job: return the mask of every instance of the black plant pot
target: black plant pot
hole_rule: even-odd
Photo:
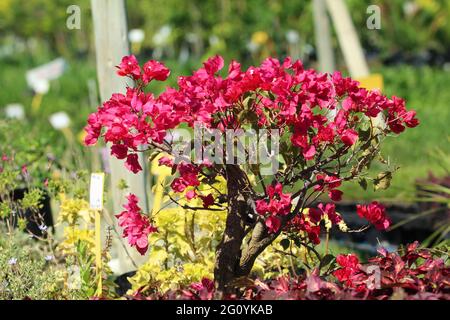
[[[135,275],[136,273],[136,271],[132,271],[128,272],[118,276],[117,277],[114,281],[117,286],[115,290],[118,295],[121,296],[125,295],[128,290],[132,287],[128,279],[128,277],[131,277]]]
[[[43,223],[48,227],[53,227],[54,226],[49,196],[45,191],[44,194],[40,201],[42,207],[39,211],[40,216],[43,218]],[[45,237],[45,232],[39,228],[40,226],[33,218],[33,214],[30,209],[25,212],[25,218],[27,219],[27,223],[26,230],[36,236]],[[13,190],[12,195],[12,201],[17,201],[21,200],[29,189],[23,188]],[[16,228],[17,226],[17,220],[16,222]]]

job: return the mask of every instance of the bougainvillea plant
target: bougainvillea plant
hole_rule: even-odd
[[[370,91],[360,87],[358,81],[343,77],[338,71],[331,75],[304,69],[301,61],[293,61],[288,57],[282,62],[269,57],[259,66],[242,70],[239,62],[231,61],[227,72],[223,72],[224,62],[221,56],[212,57],[190,76],[178,77],[178,89],[169,87],[157,97],[144,90],[151,80],[165,81],[171,72],[161,62],[149,61],[141,68],[134,56],[126,56],[118,67],[118,74],[135,80],[135,87],[128,87],[125,94],[116,93],[94,113],[89,116],[85,143],[92,146],[100,139],[110,144],[112,155],[123,160],[126,167],[135,173],[143,169],[138,160],[138,152],[149,151],[155,154],[165,154],[158,163],[171,168],[174,176],[171,186],[173,192],[186,199],[201,198],[204,206],[186,208],[194,210],[228,210],[223,239],[217,247],[214,281],[219,293],[232,293],[234,280],[248,275],[258,255],[282,233],[296,241],[308,245],[317,244],[325,222],[339,225],[343,222],[341,216],[336,212],[334,202],[342,200],[342,192],[338,189],[344,181],[356,181],[367,184],[365,172],[372,161],[380,159],[380,144],[386,136],[399,134],[407,128],[419,125],[414,111],[407,111],[404,100],[397,97],[388,98],[377,91]],[[263,169],[259,162],[250,161],[252,145],[244,147],[244,159],[239,162],[232,148],[216,138],[213,157],[190,162],[192,153],[185,154],[181,159],[175,149],[174,129],[190,128],[193,132],[198,125],[207,130],[218,132],[238,131],[267,132],[273,152],[269,155],[278,162],[271,175],[262,174]],[[146,250],[144,238],[154,229],[146,219],[135,222],[130,218],[140,216],[133,213],[120,221],[128,236],[142,253]],[[386,229],[390,223],[383,207],[375,202],[367,206],[358,206],[357,213],[380,229]],[[212,185],[219,175],[227,180],[227,191],[215,197],[200,190],[199,185]],[[386,186],[391,175],[390,168],[372,180],[376,188]],[[212,149],[203,139],[200,144],[200,152]],[[199,143],[194,136],[188,145]],[[143,233],[130,236],[129,230]]]

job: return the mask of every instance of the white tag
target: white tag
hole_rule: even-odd
[[[152,38],[153,42],[157,47],[164,46],[168,41],[172,32],[172,29],[170,25],[163,25]]]
[[[129,31],[129,39],[131,43],[140,43],[144,40],[145,36],[145,34],[143,30],[141,29],[133,29]]]
[[[291,44],[296,44],[300,42],[300,36],[298,32],[294,30],[291,29],[286,32],[286,37],[287,41]]]
[[[56,79],[60,77],[63,73],[66,68],[66,61],[62,58],[58,58],[46,64],[40,66],[36,68],[28,70],[26,74],[26,79],[29,86],[35,91],[35,83],[40,80],[44,80],[48,81]]]
[[[13,119],[20,119],[18,120],[24,119],[25,115],[25,113],[24,108],[22,104],[15,103],[13,104],[8,104],[5,108],[5,112],[7,117]]]
[[[32,82],[31,86],[36,93],[44,95],[45,94],[47,94],[50,88],[50,83],[45,79],[38,79],[33,82]]]
[[[103,208],[103,202],[104,180],[104,173],[92,173],[91,175],[90,186],[90,209],[95,210],[102,210]]]
[[[61,130],[66,128],[69,127],[70,123],[70,119],[66,112],[61,111],[53,114],[50,116],[49,120],[53,128],[57,130]]]

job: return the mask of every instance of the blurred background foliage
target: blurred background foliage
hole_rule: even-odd
[[[21,103],[25,109],[25,120],[16,127],[37,136],[44,134],[57,158],[73,159],[74,167],[91,170],[92,162],[79,142],[86,117],[100,102],[92,85],[96,81],[94,40],[89,0],[60,0],[56,1],[36,0],[1,0],[0,5],[0,78],[1,82],[0,117],[4,118],[4,106],[13,103]],[[385,143],[385,154],[401,168],[394,177],[392,187],[386,191],[362,192],[357,185],[347,187],[347,198],[355,199],[372,198],[407,199],[414,195],[416,179],[426,177],[430,171],[437,175],[445,174],[433,154],[436,146],[449,155],[448,130],[450,92],[447,88],[450,78],[450,0],[346,0],[372,71],[384,75],[384,93],[406,98],[410,109],[417,109],[421,124],[418,129],[407,132],[399,139],[392,138]],[[193,68],[198,68],[206,57],[215,54],[222,54],[228,62],[232,59],[240,60],[246,66],[259,63],[262,59],[270,55],[282,58],[288,55],[302,59],[308,67],[317,67],[312,9],[312,1],[270,0],[224,0],[202,1],[153,0],[149,1],[126,0],[129,30],[140,28],[146,33],[142,44],[131,47],[141,60],[153,58],[165,61],[173,71],[168,83],[153,85],[154,92],[159,92],[167,85],[175,85],[177,75],[188,74]],[[35,93],[27,87],[26,71],[61,56],[67,61],[67,69],[61,77],[51,81],[50,91],[43,98],[39,112],[32,113],[31,105]],[[49,124],[49,115],[59,111],[67,112],[71,120],[70,134],[58,134]],[[380,5],[382,22],[381,30],[370,30],[366,28],[367,6]],[[78,5],[81,10],[81,29],[69,30],[66,26],[69,5]],[[347,73],[334,32],[333,39],[339,70]]]
[[[314,44],[314,36],[312,9],[312,1],[266,0],[244,0],[238,1],[226,0],[200,1],[154,0],[150,1],[126,0],[129,28],[142,28],[146,35],[143,46],[151,50],[163,43],[169,47],[168,54],[174,59],[183,47],[187,47],[196,55],[202,56],[210,51],[215,51],[227,57],[253,63],[248,51],[249,43],[256,32],[266,33],[260,40],[268,44],[270,54],[281,55],[286,53],[289,42],[294,37],[289,31],[297,32],[299,41],[304,44]],[[346,0],[364,48],[370,53],[375,52],[386,58],[393,54],[411,55],[430,50],[448,55],[448,44],[450,40],[450,1],[443,0]],[[3,42],[8,35],[27,40],[27,45],[32,47],[35,40],[44,40],[48,50],[57,55],[77,56],[85,54],[92,49],[92,25],[89,0],[60,0],[56,1],[36,0],[3,0],[0,5],[0,27]],[[79,5],[82,15],[82,29],[74,32],[65,28],[67,15],[66,9],[71,5]],[[368,5],[379,5],[382,13],[382,30],[373,31],[366,28],[367,10]],[[166,29],[170,29],[167,38],[163,36]]]

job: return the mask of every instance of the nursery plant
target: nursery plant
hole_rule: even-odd
[[[3,143],[0,147],[0,219],[7,227],[8,233],[12,233],[14,228],[18,228],[22,230],[26,230],[36,236],[46,236],[47,227],[52,221],[50,214],[44,208],[47,195],[44,189],[44,183],[48,176],[48,171],[51,166],[50,156],[45,147],[46,141],[45,137],[33,140],[27,135],[22,135],[23,127],[19,121],[7,120],[0,121],[0,137],[1,141],[9,141],[9,143]]]
[[[169,87],[157,97],[145,89],[152,80],[166,81],[171,71],[158,61],[150,60],[141,68],[136,58],[132,55],[123,58],[118,68],[118,75],[131,78],[136,85],[126,88],[126,94],[116,93],[95,112],[89,116],[85,141],[87,145],[94,145],[100,140],[110,144],[112,155],[123,160],[126,168],[135,173],[143,169],[138,160],[138,152],[148,152],[151,159],[162,155],[158,164],[171,168],[173,179],[170,186],[175,195],[171,197],[173,203],[191,211],[206,210],[212,215],[226,209],[227,215],[222,238],[216,249],[214,276],[217,298],[235,293],[240,279],[248,276],[258,256],[283,233],[286,237],[287,247],[290,243],[313,250],[320,241],[320,235],[334,225],[346,230],[345,224],[333,203],[342,200],[341,185],[348,181],[358,181],[364,189],[370,182],[377,189],[387,188],[395,167],[380,155],[380,146],[387,136],[396,135],[419,124],[414,112],[406,109],[404,100],[395,96],[388,98],[379,92],[361,88],[358,82],[344,77],[338,72],[327,74],[305,69],[300,60],[267,58],[261,65],[243,70],[238,62],[232,60],[227,72],[223,72],[224,62],[222,57],[214,56],[190,76],[178,77],[178,88]],[[143,255],[148,249],[148,235],[158,230],[151,217],[143,213],[135,195],[130,194],[124,211],[117,215],[124,237]],[[382,231],[390,226],[390,220],[381,204],[374,202],[356,207],[357,214]],[[378,161],[385,165],[385,169],[373,177],[366,175],[372,161]],[[219,178],[226,179],[227,187],[223,191],[213,188]],[[201,205],[189,203],[194,200],[201,200]]]
[[[322,274],[318,268],[309,273],[304,273],[297,275],[287,274],[263,281],[259,279],[245,283],[239,295],[235,295],[229,298],[251,300],[375,300],[398,299],[413,300],[444,300],[449,299],[449,269],[447,265],[448,257],[448,252],[420,248],[418,242],[403,247],[397,252],[388,252],[385,248],[380,248],[376,257],[370,258],[366,264],[353,254],[341,254],[336,257],[337,268],[329,267],[328,275]],[[213,282],[206,277],[200,281],[192,284],[184,290],[171,290],[163,294],[155,294],[145,295],[140,292],[127,298],[140,300],[157,299],[174,299],[209,300],[214,297],[216,290]],[[339,280],[334,282],[333,277]]]
[[[110,297],[114,297],[114,285],[108,278],[110,271],[107,266],[103,268],[101,275],[95,272],[93,242],[93,213],[89,209],[89,204],[85,201],[87,185],[86,180],[87,172],[82,170],[74,172],[65,168],[52,152],[52,148],[48,144],[48,134],[36,134],[35,129],[27,133],[23,133],[28,124],[17,120],[1,120],[0,125],[0,137],[2,141],[9,141],[0,146],[0,299],[87,299],[94,296],[96,280],[100,275],[104,278],[103,292]],[[106,263],[109,259],[110,242],[106,236],[102,257]],[[57,204],[58,219],[54,222],[50,204]],[[55,229],[56,225],[63,227],[61,238]]]
[[[53,257],[50,253],[44,254],[44,250],[31,241],[23,234],[18,233],[12,234],[7,234],[7,229],[0,225],[0,229],[2,232],[0,239],[0,299],[4,300],[23,299],[62,299],[67,293],[63,286],[63,274],[62,270],[58,270]]]

